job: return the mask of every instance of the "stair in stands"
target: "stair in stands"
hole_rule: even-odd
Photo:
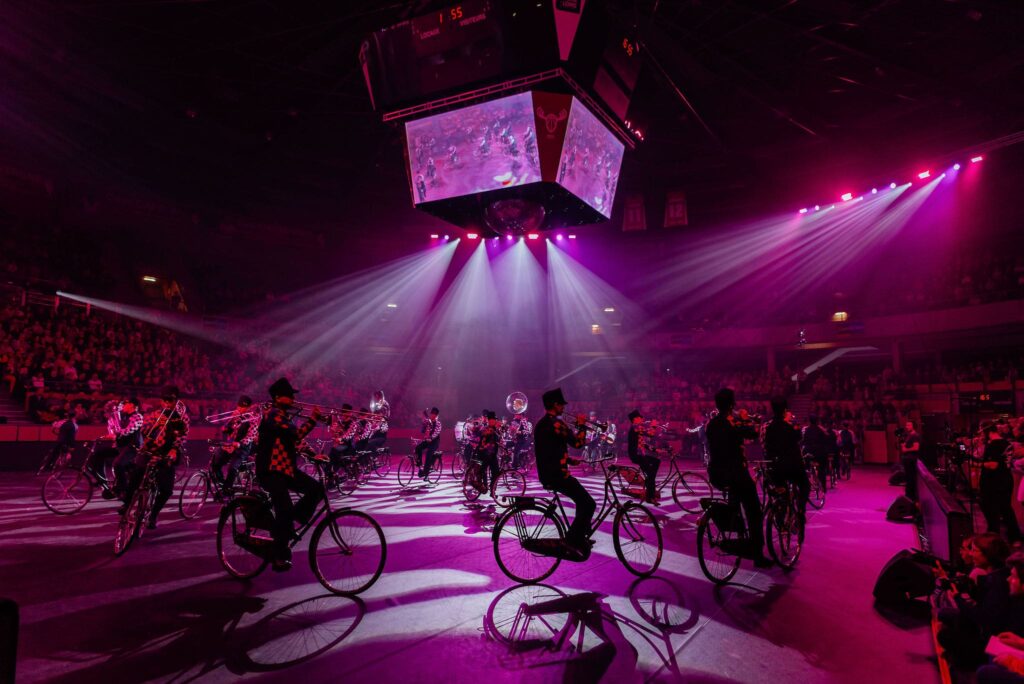
[[[20,403],[12,399],[5,392],[0,394],[0,418],[6,418],[6,425],[31,425],[33,424],[26,414]],[[1,420],[0,424],[4,424]]]

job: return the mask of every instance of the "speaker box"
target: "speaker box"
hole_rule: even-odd
[[[908,549],[899,552],[886,563],[876,581],[873,593],[877,603],[892,605],[927,596],[932,592],[935,586],[935,580],[932,569],[935,565],[936,558],[922,551]]]
[[[18,607],[14,601],[7,599],[0,599],[0,684],[13,684],[15,680],[15,669],[17,648],[19,620]]]
[[[895,499],[887,511],[886,516],[887,520],[892,521],[912,521],[917,512],[916,506],[912,500],[903,494]]]

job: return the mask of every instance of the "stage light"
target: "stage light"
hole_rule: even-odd
[[[531,240],[536,240],[540,237],[538,233],[530,233],[526,236]]]
[[[390,309],[394,309],[398,308],[398,305],[395,303],[388,303],[387,302],[386,307]]]
[[[493,242],[498,242],[499,238],[497,237],[493,237]]]
[[[848,319],[848,313],[844,311],[836,311],[832,316],[832,322],[846,322]]]
[[[871,193],[873,194],[877,194],[878,191],[877,188],[872,188]]]
[[[437,239],[440,237],[439,234],[431,234],[430,237],[432,239]]]
[[[953,170],[960,170],[961,166],[959,163],[955,163],[953,166]]]
[[[479,235],[476,233],[468,233],[466,238],[473,240],[478,239]]]
[[[816,212],[820,210],[820,205],[815,205],[814,209]]]
[[[444,234],[444,240],[447,241],[450,239],[450,236],[446,234],[445,236]]]
[[[984,157],[980,155],[978,156],[972,157],[971,160],[972,163],[976,163],[981,162],[984,158]]]
[[[602,310],[606,313],[614,313],[615,311],[614,307],[606,307]]]
[[[601,326],[598,324],[592,324],[591,327],[591,334],[596,335],[600,335],[602,331]]]
[[[560,241],[563,239],[563,235],[561,234],[557,234],[556,236],[556,240]]]
[[[568,239],[573,240],[577,239],[577,236],[574,234],[570,234],[569,236],[568,234]]]
[[[157,282],[157,278],[153,276],[147,276],[149,275],[141,277],[144,282],[154,283]]]
[[[942,173],[939,178],[941,179],[946,177],[946,173]]]
[[[924,171],[916,175],[920,179],[926,179],[930,177],[930,171]]]
[[[808,213],[808,209],[806,208],[801,208],[798,213],[800,214],[804,214]]]
[[[894,189],[898,186],[897,185],[895,182],[891,182],[889,186],[891,190],[892,189]]]
[[[511,241],[514,239],[512,235],[510,234],[506,235],[506,241]]]
[[[853,197],[852,193],[848,192],[841,195],[841,199],[845,202],[851,200]]]

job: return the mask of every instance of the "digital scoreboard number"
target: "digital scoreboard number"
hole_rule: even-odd
[[[487,21],[488,16],[492,9],[490,0],[468,0],[461,3],[444,8],[435,12],[412,19],[412,26],[414,38],[418,41],[429,41],[477,24]]]

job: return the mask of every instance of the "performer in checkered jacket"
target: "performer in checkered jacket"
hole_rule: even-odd
[[[289,544],[293,534],[295,521],[305,524],[312,516],[325,493],[320,482],[298,469],[296,460],[298,443],[313,429],[321,415],[319,408],[314,408],[309,418],[300,426],[294,425],[288,411],[293,404],[297,391],[286,378],[279,378],[268,390],[274,403],[260,422],[255,464],[260,485],[270,496],[275,515],[274,526],[271,531],[275,544],[273,566],[274,571],[285,571],[291,567],[291,552]],[[289,492],[295,492],[301,495],[297,503],[293,505]]]
[[[426,479],[432,469],[435,458],[434,454],[440,447],[440,435],[442,431],[442,424],[439,418],[439,410],[436,406],[428,412],[424,411],[421,441],[415,447],[416,461],[419,466],[419,477]]]
[[[250,397],[243,395],[239,398],[233,417],[221,428],[226,444],[218,448],[214,456],[213,471],[214,475],[222,480],[227,489],[231,488],[237,476],[239,465],[251,457],[257,439],[260,414],[251,409],[253,401]],[[228,473],[222,472],[226,464]]]

